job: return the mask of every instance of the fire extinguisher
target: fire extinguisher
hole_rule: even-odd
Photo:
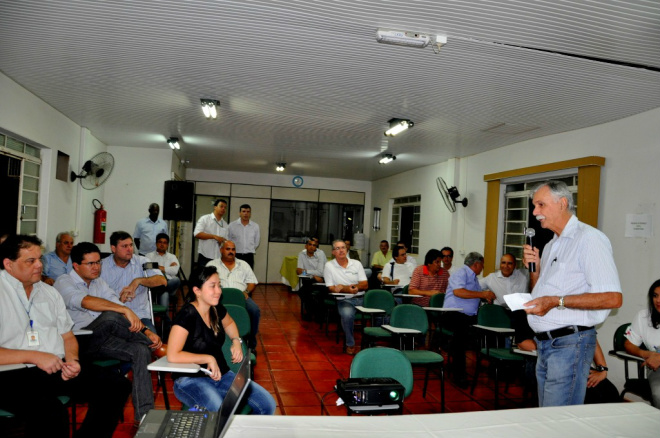
[[[93,240],[95,244],[105,244],[106,223],[107,219],[107,211],[103,209],[103,205],[98,199],[94,199],[92,203],[95,209],[94,218],[94,227]]]

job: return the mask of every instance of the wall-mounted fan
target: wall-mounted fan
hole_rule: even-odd
[[[109,152],[101,152],[85,162],[79,175],[72,171],[70,177],[72,182],[79,178],[81,185],[84,189],[90,190],[95,189],[102,185],[109,177],[114,166],[114,158]]]
[[[460,198],[460,193],[456,187],[448,187],[443,178],[439,177],[436,180],[438,189],[443,199],[445,204],[451,213],[456,212],[456,203],[459,203],[465,207],[468,205],[468,201],[466,197],[461,200],[457,199]]]

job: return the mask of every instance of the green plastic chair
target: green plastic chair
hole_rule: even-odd
[[[350,368],[350,378],[356,378],[389,377],[398,381],[404,388],[404,399],[412,394],[414,380],[411,363],[401,351],[395,349],[384,347],[362,349],[353,359]],[[347,413],[349,416],[353,412],[349,406],[347,406]],[[398,413],[402,413],[403,407],[403,399],[400,412]]]
[[[222,288],[221,302],[226,308],[226,305],[231,304],[240,306],[246,309],[246,299],[244,293],[238,289],[234,288]]]
[[[228,313],[235,322],[238,328],[239,335],[243,340],[244,349],[245,348],[247,337],[250,333],[251,329],[250,318],[245,308],[240,306],[231,304],[228,304],[224,306],[227,310]],[[250,358],[252,370],[256,364],[256,356],[252,352]]]
[[[393,296],[389,291],[377,289],[367,291],[364,298],[363,307],[383,310],[385,313],[376,314],[377,317],[381,317],[388,318],[396,304]],[[371,340],[377,341],[380,340],[391,340],[392,336],[392,333],[380,327],[374,326],[374,314],[369,314],[371,317],[371,327],[364,327],[361,346],[364,349],[366,345],[372,346],[366,341]]]
[[[421,366],[425,367],[425,375],[423,391],[423,397],[425,398],[431,369],[436,368],[440,377],[441,383],[441,409],[443,413],[445,409],[444,366],[444,360],[443,356],[435,352],[428,350],[415,350],[413,341],[413,350],[403,350],[402,352],[413,366]],[[426,339],[426,334],[428,330],[428,321],[424,309],[416,305],[410,304],[405,304],[395,307],[392,313],[390,324],[394,327],[414,329],[420,331],[423,339]]]
[[[613,349],[609,353],[610,356],[614,356],[624,361],[625,380],[624,387],[620,395],[622,401],[627,392],[632,393],[652,403],[652,398],[650,385],[645,376],[645,372],[642,357],[638,360],[630,359],[625,349],[624,345],[626,340],[625,333],[628,328],[631,324],[627,323],[618,327],[613,336]],[[637,369],[637,378],[633,378],[629,376],[629,362],[634,362],[633,366]],[[643,344],[640,347],[645,350],[646,348]]]
[[[443,314],[439,312],[429,312],[429,320],[430,324],[433,328],[431,332],[429,347],[433,349],[442,345],[444,331],[442,325],[442,318]],[[443,292],[430,296],[429,307],[442,308],[444,303],[445,295]],[[448,337],[454,334],[447,333]]]
[[[496,333],[481,329],[481,335],[482,348],[478,351],[475,372],[471,392],[474,393],[478,379],[482,359],[486,358],[495,366],[495,399],[494,404],[496,409],[498,408],[499,396],[499,369],[500,365],[506,366],[515,365],[523,366],[524,362],[523,356],[513,352],[511,348],[504,348],[503,341],[505,337],[512,337],[513,333]],[[487,304],[479,308],[477,316],[478,325],[496,328],[512,328],[510,317],[508,316],[504,307],[493,304]],[[508,382],[506,382],[505,392],[508,390]],[[493,339],[495,340],[494,346]]]

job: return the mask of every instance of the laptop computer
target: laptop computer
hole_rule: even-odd
[[[222,438],[228,429],[230,422],[250,383],[250,350],[248,349],[218,412],[210,412],[206,411],[198,412],[190,411],[150,410],[141,423],[135,438],[197,437],[202,438]]]

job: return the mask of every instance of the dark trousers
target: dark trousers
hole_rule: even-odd
[[[251,268],[254,269],[254,253],[240,253],[242,254],[237,253],[235,258],[237,258],[244,261],[248,263]]]
[[[118,313],[110,311],[104,312],[85,328],[93,330],[93,334],[89,335],[82,339],[80,351],[83,356],[90,359],[107,358],[130,362],[133,369],[133,380],[132,391],[135,419],[138,420],[154,407],[154,395],[151,373],[146,367],[151,361],[151,352],[149,348],[151,341],[147,336],[139,332],[135,333],[129,331],[129,321]]]
[[[25,422],[25,437],[69,437],[69,421],[67,408],[56,397],[66,395],[78,402],[88,402],[88,411],[81,426],[75,433],[74,437],[112,437],[131,389],[130,382],[114,370],[102,369],[83,361],[80,374],[74,379],[63,381],[60,372],[49,374],[36,367],[4,372],[0,373],[0,408],[12,413]]]
[[[444,316],[444,325],[453,332],[453,336],[449,344],[449,352],[452,357],[452,371],[456,380],[464,380],[466,377],[466,351],[469,341],[469,330],[472,325],[477,324],[477,315],[470,316],[460,312],[447,312]]]

